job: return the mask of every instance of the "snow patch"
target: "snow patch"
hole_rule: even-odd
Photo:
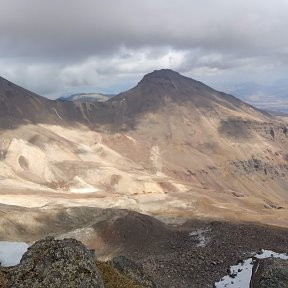
[[[20,263],[20,261],[23,255],[27,250],[29,246],[27,243],[23,242],[0,241],[0,258],[1,266],[6,267],[10,266],[14,266]]]
[[[251,258],[249,258],[238,264],[230,267],[230,271],[229,275],[224,276],[219,282],[215,283],[215,288],[249,288],[250,286],[250,281],[252,276],[252,272],[253,266],[255,262],[256,261]],[[253,256],[259,259],[263,259],[273,257],[288,260],[288,255],[283,253],[277,253],[270,250],[261,250],[261,254],[256,254]]]
[[[189,236],[194,237],[196,237],[199,242],[197,245],[197,247],[204,247],[209,243],[210,239],[207,234],[209,233],[211,229],[210,227],[206,227],[206,228],[199,229],[190,233],[189,232]]]
[[[73,193],[92,193],[100,191],[100,190],[93,187],[88,187],[84,188],[70,188],[69,191]]]
[[[69,191],[73,193],[90,193],[99,192],[100,190],[92,185],[91,185],[86,182],[81,178],[78,176],[77,175],[74,179],[74,185],[69,187]]]
[[[284,260],[288,260],[288,254],[282,253],[277,253],[270,250],[261,250],[261,254],[254,255],[259,259],[263,259],[272,257],[277,258],[283,259]]]

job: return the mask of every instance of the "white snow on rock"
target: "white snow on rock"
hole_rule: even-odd
[[[29,246],[27,243],[23,242],[0,241],[0,262],[2,267],[14,266],[20,263],[20,261],[23,255],[27,250]]]
[[[91,193],[98,192],[101,190],[91,185],[86,182],[81,178],[79,176],[75,176],[77,177],[74,177],[74,184],[73,182],[70,188],[69,186],[69,191],[72,193]]]
[[[202,228],[191,232],[190,231],[189,236],[193,237],[197,237],[195,238],[200,242],[197,245],[197,247],[204,247],[209,243],[210,239],[208,235],[211,230],[210,226],[205,228]]]
[[[259,259],[263,259],[272,257],[276,258],[285,259],[283,260],[288,260],[288,254],[282,253],[277,253],[270,250],[261,250],[261,254],[254,255]]]
[[[215,288],[249,288],[250,286],[250,282],[252,275],[252,269],[255,262],[252,258],[249,258],[238,264],[230,267],[230,275],[227,275],[222,278],[219,282],[215,283]],[[259,259],[263,259],[273,257],[288,260],[288,255],[283,253],[278,253],[268,250],[261,250],[261,254],[256,254],[253,256]]]

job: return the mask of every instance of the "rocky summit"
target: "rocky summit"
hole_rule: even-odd
[[[52,236],[33,244],[23,256],[19,265],[18,265],[7,274],[7,288],[28,288],[32,287],[43,288],[55,287],[64,288],[86,287],[97,288],[104,288],[103,282],[95,265],[95,256],[93,251],[89,250],[79,241],[73,239],[55,240]]]
[[[123,256],[117,257],[107,262],[102,262],[96,261],[96,256],[93,250],[89,250],[80,242],[71,238],[66,238],[62,240],[58,240],[50,236],[38,241],[31,245],[21,259],[20,264],[6,268],[0,267],[0,288],[28,288],[32,287],[37,288],[56,288],[125,288],[157,288],[151,277],[145,274],[142,267],[131,260]]]

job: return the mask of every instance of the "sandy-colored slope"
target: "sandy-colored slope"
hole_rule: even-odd
[[[43,207],[59,205],[70,206],[116,207],[133,209],[151,214],[190,217],[210,217],[262,222],[287,226],[288,190],[288,130],[286,121],[272,117],[244,103],[230,95],[218,92],[201,83],[169,70],[151,72],[145,76],[136,87],[111,99],[101,106],[82,105],[78,106],[91,128],[72,122],[71,126],[51,125],[52,121],[36,121],[34,125],[24,122],[15,129],[1,129],[0,134],[0,202],[31,207]],[[63,104],[67,108],[66,112],[72,117],[74,112]],[[12,93],[12,87],[2,81],[7,89]],[[21,88],[15,97],[21,97]],[[15,100],[12,106],[19,103]]]
[[[224,219],[238,219],[248,221],[256,221],[287,226],[288,202],[286,168],[286,154],[287,141],[278,122],[267,124],[269,129],[274,126],[274,138],[265,131],[266,123],[251,122],[247,134],[242,137],[221,133],[221,121],[215,117],[196,112],[189,117],[188,109],[178,109],[172,104],[163,111],[147,114],[138,123],[137,129],[128,132],[112,134],[92,131],[84,127],[74,129],[48,125],[29,125],[1,133],[2,146],[2,159],[0,163],[0,171],[1,203],[30,207],[65,206],[82,206],[127,208],[156,215],[192,217],[214,217]]]

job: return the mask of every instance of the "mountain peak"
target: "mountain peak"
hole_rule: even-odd
[[[226,110],[228,109],[232,111],[240,110],[244,113],[250,113],[248,110],[252,108],[240,100],[230,95],[217,91],[201,82],[182,75],[181,74],[170,69],[159,69],[145,75],[139,83],[135,87],[112,98],[109,102],[113,103],[114,107],[119,107],[123,116],[124,110],[126,115],[130,116],[149,111],[157,111],[162,109],[167,106],[167,103],[172,103],[183,106],[189,105],[192,110],[197,109],[197,110],[201,109],[205,113],[208,111],[215,111],[221,107]]]
[[[170,69],[162,69],[160,70],[155,70],[152,72],[145,75],[140,83],[143,82],[147,83],[148,82],[154,82],[165,81],[167,82],[176,81],[182,78],[186,78],[185,77],[174,71]]]
[[[155,70],[152,72],[145,75],[144,78],[147,77],[154,78],[171,77],[177,77],[182,76],[179,73],[173,70],[169,69],[161,69],[159,70]]]
[[[202,86],[207,86],[200,82],[182,75],[179,73],[170,69],[162,69],[160,70],[155,70],[152,72],[145,75],[138,85],[147,87],[148,86],[152,86],[157,89],[173,89],[171,90],[177,89],[175,90],[182,89],[189,89]]]

